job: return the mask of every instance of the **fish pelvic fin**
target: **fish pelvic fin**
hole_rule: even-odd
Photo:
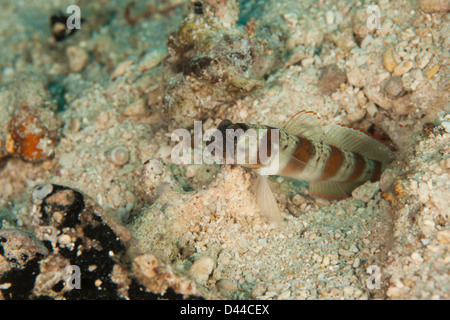
[[[258,174],[253,190],[256,196],[256,200],[261,213],[272,225],[277,226],[283,226],[283,219],[276,200],[270,186],[270,182],[267,175],[260,175]]]

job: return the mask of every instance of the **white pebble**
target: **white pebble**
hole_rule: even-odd
[[[295,194],[292,199],[292,202],[296,205],[298,206],[306,202],[306,199],[304,197],[299,194]]]
[[[343,291],[346,296],[351,296],[353,293],[354,292],[354,288],[350,286],[348,286],[344,288]]]
[[[352,197],[356,199],[360,200],[364,202],[367,202],[374,197],[375,194],[380,190],[379,183],[380,182],[371,183],[373,182],[366,182],[366,183],[356,188],[352,193]]]
[[[335,17],[334,12],[332,11],[327,11],[325,14],[325,18],[327,25],[329,25],[333,24]]]
[[[411,255],[411,259],[416,263],[422,263],[424,261],[420,254],[416,252],[415,252]]]
[[[202,256],[194,262],[189,270],[190,275],[198,282],[203,284],[207,282],[210,274],[211,274],[215,266],[215,261],[213,258],[206,256]]]
[[[446,121],[442,122],[442,125],[446,132],[449,133],[450,133],[450,123],[449,121]]]
[[[216,286],[222,294],[226,295],[227,296],[233,293],[238,290],[238,287],[234,281],[227,279],[220,279],[216,284]]]
[[[447,159],[442,160],[440,164],[443,169],[450,169],[450,158],[445,158]]]
[[[395,76],[399,76],[403,75],[409,71],[413,68],[413,62],[409,60],[406,60],[395,67],[393,73]]]
[[[355,258],[355,259],[352,266],[354,268],[358,268],[360,266],[360,262],[361,262],[360,258]]]

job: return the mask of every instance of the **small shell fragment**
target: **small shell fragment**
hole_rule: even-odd
[[[36,186],[32,194],[33,198],[37,200],[42,200],[50,194],[53,190],[53,185],[51,184],[46,184],[42,185]]]
[[[387,71],[392,72],[394,71],[394,69],[397,65],[397,63],[394,57],[394,48],[392,47],[390,47],[384,52],[383,57],[383,64]]]
[[[121,63],[117,66],[111,77],[111,81],[114,81],[116,78],[121,76],[124,75],[128,67],[134,63],[134,61],[133,60],[129,60]]]
[[[118,146],[109,151],[106,155],[106,159],[113,164],[118,166],[122,166],[128,163],[129,159],[129,153],[128,149],[122,146]]]
[[[431,69],[426,72],[426,76],[428,80],[429,79],[433,78],[434,75],[439,71],[440,67],[439,65],[434,65]]]
[[[412,69],[413,66],[413,62],[409,60],[407,60],[398,65],[394,68],[393,73],[396,76],[401,76],[405,74]]]

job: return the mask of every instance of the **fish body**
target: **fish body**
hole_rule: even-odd
[[[279,165],[279,169],[276,175],[293,178],[299,180],[310,182],[312,196],[313,195],[325,198],[341,198],[346,197],[347,193],[352,189],[368,180],[373,181],[379,180],[384,165],[381,161],[372,159],[357,152],[343,149],[336,146],[327,144],[322,141],[316,141],[303,137],[291,134],[280,128],[280,137],[279,146],[280,150]],[[333,185],[336,190],[332,193]]]
[[[258,141],[258,150],[265,147],[270,159],[264,163],[259,155],[252,157],[257,160],[252,163],[236,163],[253,169],[261,175],[257,178],[256,194],[266,199],[258,199],[262,211],[274,210],[268,208],[273,206],[274,199],[270,199],[271,206],[266,200],[271,196],[268,191],[268,182],[263,170],[269,167],[277,169],[270,174],[287,177],[309,182],[309,190],[311,195],[329,199],[340,199],[348,197],[352,190],[367,181],[378,181],[385,167],[394,157],[394,152],[385,144],[366,133],[354,128],[342,125],[332,125],[324,126],[316,113],[311,111],[300,111],[289,120],[283,128],[278,129],[273,127],[255,124],[232,123],[227,120],[222,121],[218,129],[226,136],[230,131],[226,129],[240,129],[244,132],[250,129],[260,133]],[[226,157],[225,149],[234,148],[236,152],[240,147],[250,154],[254,153],[256,149],[251,150],[245,143],[245,136],[237,134],[232,145],[224,143],[223,156]],[[276,214],[266,212],[265,216],[272,216],[272,220]]]

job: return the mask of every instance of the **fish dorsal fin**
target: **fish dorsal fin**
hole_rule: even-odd
[[[290,118],[283,128],[287,133],[297,136],[300,136],[308,139],[314,142],[319,142],[323,135],[323,126],[321,122],[320,117],[316,112],[303,110],[298,112]]]
[[[373,160],[376,160],[382,163],[388,163],[394,159],[394,152],[385,144],[369,134],[359,129],[341,124],[336,125],[331,125],[325,130],[325,134],[322,141],[326,144],[334,146],[346,151],[354,152]]]

